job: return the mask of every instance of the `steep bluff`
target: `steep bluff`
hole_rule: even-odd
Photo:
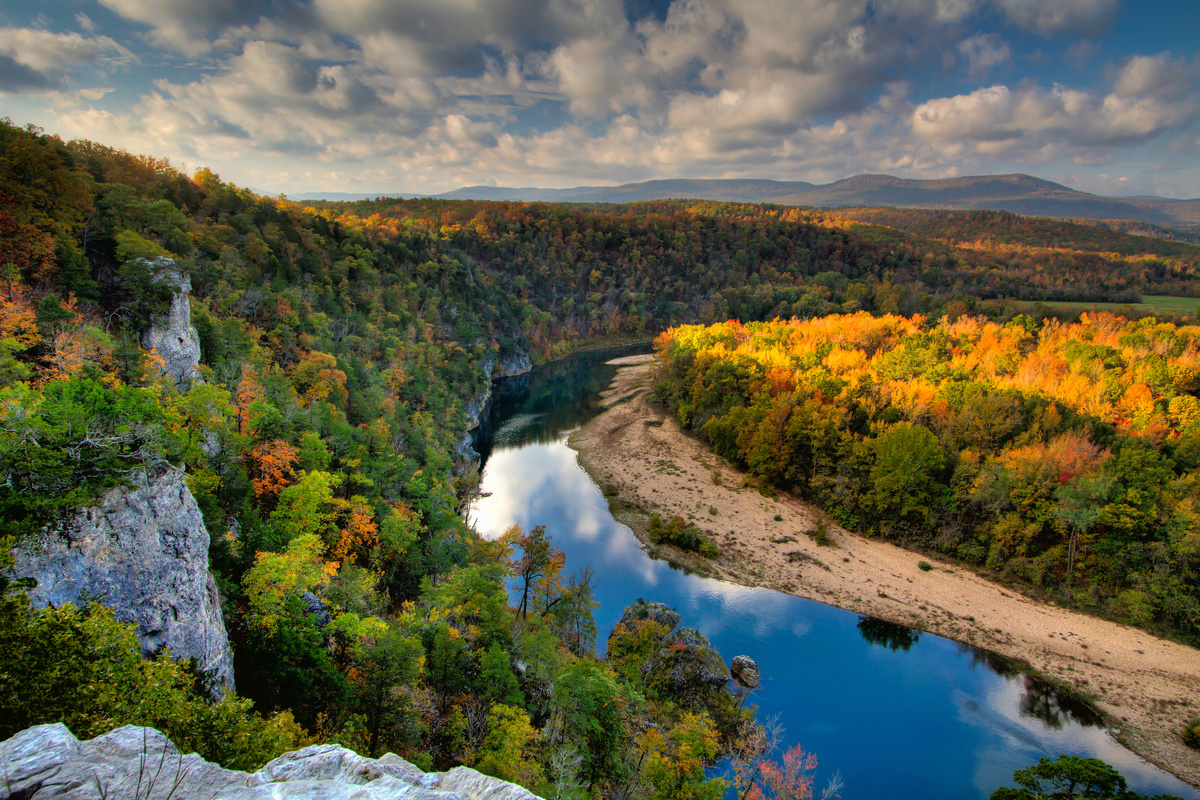
[[[539,800],[525,789],[461,766],[444,773],[426,773],[392,753],[372,760],[336,745],[314,746],[282,755],[253,774],[224,769],[193,754],[184,756],[156,729],[126,726],[82,743],[62,724],[51,724],[28,728],[0,745],[0,765],[4,766],[6,779],[0,783],[0,800],[42,800],[67,796],[79,800],[99,800],[129,797],[184,800],[382,800]]]
[[[211,672],[221,687],[234,688],[231,652],[221,613],[216,585],[208,570],[209,537],[200,510],[181,473],[171,470],[157,477],[135,475],[132,487],[111,490],[97,506],[81,510],[67,519],[18,544],[13,551],[15,576],[36,578],[37,586],[29,590],[30,601],[38,608],[71,602],[80,605],[93,600],[113,608],[119,619],[137,623],[137,633],[145,654],[149,655],[165,645],[175,658],[193,658],[200,668]]]
[[[482,425],[486,420],[492,398],[494,382],[501,378],[512,377],[528,373],[532,368],[532,362],[528,354],[523,352],[504,357],[495,362],[487,361],[482,368],[487,381],[484,389],[468,400],[465,412],[467,418],[466,431],[457,449],[458,459],[469,464],[473,464],[479,461],[479,454],[473,448]]]
[[[170,258],[159,258],[148,262],[155,276],[155,281],[171,287],[173,294],[167,317],[156,317],[149,328],[143,333],[142,343],[145,348],[154,350],[162,362],[161,369],[163,374],[175,381],[176,385],[182,387],[199,378],[198,367],[201,355],[198,331],[191,325],[191,311],[189,295],[192,288],[189,276]]]

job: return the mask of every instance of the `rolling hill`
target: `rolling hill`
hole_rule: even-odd
[[[948,209],[978,209],[1008,211],[1024,215],[1083,219],[1129,220],[1196,231],[1200,229],[1200,199],[1180,200],[1148,196],[1110,197],[1078,191],[1064,185],[1022,174],[975,176],[934,180],[915,180],[867,173],[821,186],[805,182],[758,179],[709,180],[705,179],[657,180],[610,187],[588,186],[560,189],[483,186],[466,187],[435,196],[441,199],[606,203],[618,203],[675,198],[739,202],[762,202],[786,205],[832,207],[861,206],[885,206]],[[293,199],[346,200],[372,196],[329,193],[306,193]],[[393,193],[395,197],[412,195]]]

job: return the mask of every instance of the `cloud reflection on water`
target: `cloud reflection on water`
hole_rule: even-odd
[[[752,629],[759,638],[780,630],[790,633],[798,627],[807,633],[806,623],[789,620],[786,609],[796,599],[768,590],[752,588],[687,574],[662,561],[647,558],[631,530],[611,517],[604,495],[578,463],[577,454],[565,444],[565,435],[556,443],[497,448],[490,455],[482,480],[482,489],[492,495],[478,500],[472,510],[476,528],[486,538],[495,539],[515,522],[527,526],[546,524],[551,537],[564,538],[566,531],[571,530],[572,546],[568,556],[568,570],[591,564],[601,582],[619,581],[649,588],[670,582],[680,611],[690,626],[703,628],[711,637],[729,628]]]
[[[1032,764],[1042,757],[1056,758],[1060,753],[1100,759],[1115,768],[1142,794],[1170,793],[1185,797],[1197,797],[1195,790],[1142,759],[1116,741],[1104,726],[1083,724],[1067,710],[1054,710],[1052,724],[1046,724],[1045,714],[1033,715],[1028,709],[1031,692],[1049,693],[1053,702],[1055,690],[1019,674],[996,681],[978,702],[956,691],[955,701],[965,722],[992,728],[1016,747],[1002,749],[993,745],[979,748],[974,783],[982,791],[990,791],[999,785],[1009,784],[1014,771]]]
[[[905,652],[865,643],[855,614],[769,590],[750,588],[689,574],[647,556],[630,530],[610,516],[607,502],[561,434],[556,441],[495,448],[490,454],[482,478],[482,489],[493,494],[476,502],[474,516],[479,533],[493,539],[518,521],[525,529],[542,523],[567,554],[568,571],[591,565],[596,577],[598,649],[603,650],[607,634],[627,604],[640,597],[674,605],[688,626],[700,629],[726,658],[745,652],[758,660],[765,679],[756,699],[767,713],[781,712],[789,734],[821,755],[823,775],[839,768],[854,783],[855,796],[865,797],[895,789],[897,769],[907,775],[906,789],[897,797],[958,796],[972,786],[980,799],[1043,755],[1067,752],[1105,759],[1123,772],[1137,791],[1169,792],[1193,799],[1199,794],[1120,747],[1105,731],[1064,718],[1056,728],[1052,718],[1057,703],[1021,703],[1027,695],[1024,680],[975,650],[925,634]],[[885,756],[873,748],[864,748],[859,720],[868,719],[895,751]]]

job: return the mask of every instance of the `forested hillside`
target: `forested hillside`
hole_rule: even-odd
[[[464,409],[485,387],[486,364],[527,351],[540,361],[592,343],[643,338],[682,323],[862,312],[863,327],[912,325],[866,313],[985,313],[1003,321],[1012,313],[1002,298],[1128,300],[1142,292],[1200,294],[1195,254],[1151,249],[1007,252],[965,247],[798,210],[731,204],[660,202],[608,208],[439,201],[387,201],[309,206],[253,195],[204,170],[185,176],[167,162],[85,141],[67,142],[4,122],[0,129],[0,523],[7,536],[26,537],[140,473],[180,468],[203,512],[235,654],[238,697],[208,704],[203,680],[163,661],[140,662],[129,630],[102,609],[30,611],[17,585],[0,585],[0,737],[22,725],[67,718],[81,737],[129,720],[154,724],[208,755],[245,767],[308,739],[340,741],[370,755],[391,749],[428,767],[463,763],[562,797],[635,793],[715,797],[702,767],[742,744],[752,725],[725,691],[666,683],[671,664],[646,665],[665,631],[636,619],[598,660],[587,576],[565,576],[548,531],[514,531],[500,542],[481,542],[459,513],[473,481],[457,451],[466,425]],[[1141,396],[1096,389],[1150,433],[1132,439],[1102,413],[1091,430],[1063,410],[1038,412],[1037,430],[1077,432],[1100,483],[1128,458],[1186,476],[1152,499],[1127,500],[1131,523],[1082,522],[1072,587],[1100,585],[1098,600],[1184,629],[1195,608],[1185,544],[1144,537],[1150,519],[1185,520],[1190,501],[1184,405],[1154,414],[1179,362],[1144,359],[1105,350],[1086,363],[1124,358],[1147,387]],[[163,377],[141,336],[172,295],[150,264],[167,256],[191,278],[192,320],[202,344],[201,381],[181,386]],[[987,532],[952,543],[964,557],[1009,561],[1019,545],[1033,572],[1060,575],[1060,561],[1037,560],[1056,525],[1055,502],[1003,518],[1012,544],[993,555]],[[980,444],[964,422],[964,444],[950,439],[932,476],[945,482],[1017,435],[1006,428]],[[904,534],[935,539],[957,497],[931,478],[936,518],[901,508]],[[1139,544],[1129,562],[1097,562],[1091,536],[1111,529]],[[948,345],[894,368],[914,379],[951,351]],[[874,407],[837,429],[848,443],[867,430]],[[518,616],[507,600],[513,583],[528,591],[528,605]],[[1024,320],[1010,329],[1023,353],[1035,324]],[[970,508],[1013,502],[998,488]],[[821,383],[820,407],[843,390]],[[878,420],[895,423],[908,412],[884,410]]]
[[[702,682],[679,682],[676,662],[641,668],[668,630],[650,621],[631,620],[599,661],[587,576],[567,575],[549,532],[514,530],[497,543],[480,541],[458,513],[471,475],[455,464],[467,400],[485,387],[484,364],[528,348],[521,321],[549,318],[510,286],[513,279],[483,267],[434,230],[355,230],[318,212],[237,189],[205,171],[186,177],[165,162],[79,141],[68,143],[6,124],[0,127],[0,258],[5,270],[0,290],[0,517],[5,534],[22,538],[141,473],[182,467],[212,536],[211,566],[220,582],[240,693],[212,704],[203,677],[166,660],[143,661],[131,629],[103,608],[30,610],[18,582],[0,581],[0,739],[32,723],[64,720],[83,737],[129,722],[158,726],[180,744],[230,766],[249,768],[308,741],[337,741],[369,755],[392,750],[428,768],[464,764],[560,797],[681,791],[714,797],[722,789],[702,768],[754,736],[753,714],[739,712],[732,694]],[[171,297],[146,260],[165,255],[191,275],[193,317],[203,352],[202,381],[177,388],[140,344],[142,331]],[[529,598],[519,615],[509,606],[508,587],[520,584]],[[682,648],[671,656],[684,663],[695,654]]]
[[[1158,237],[1138,235],[1103,225],[1041,217],[1030,217],[1003,211],[957,211],[899,208],[851,208],[836,210],[836,217],[894,228],[925,238],[973,248],[994,250],[1023,249],[1110,253],[1125,257],[1160,258],[1171,259],[1194,268],[1200,263],[1200,245],[1164,238],[1167,232],[1150,225],[1144,225],[1151,233],[1160,232]]]
[[[1131,321],[1109,315],[1085,315],[1074,325],[1019,317],[1003,325],[975,317],[937,320],[858,314],[803,321],[682,327],[665,332],[655,343],[665,362],[660,392],[684,424],[765,483],[813,500],[851,528],[952,557],[1043,590],[1063,601],[1195,642],[1200,640],[1200,526],[1196,513],[1200,472],[1200,328],[1147,320]]]

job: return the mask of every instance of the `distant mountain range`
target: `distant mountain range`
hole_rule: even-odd
[[[1078,191],[1063,185],[1022,174],[965,177],[934,180],[903,179],[885,175],[865,174],[822,185],[804,182],[757,179],[712,180],[708,179],[657,180],[611,187],[585,186],[563,189],[552,189],[476,186],[466,187],[435,196],[439,199],[458,199],[597,203],[620,203],[673,198],[823,207],[884,206],[947,209],[979,209],[1008,211],[1025,215],[1051,217],[1132,220],[1193,230],[1200,229],[1200,199],[1178,200],[1150,196],[1108,197]],[[297,200],[358,200],[380,196],[337,193],[307,193],[292,197]],[[413,198],[413,194],[396,194],[388,196]]]

